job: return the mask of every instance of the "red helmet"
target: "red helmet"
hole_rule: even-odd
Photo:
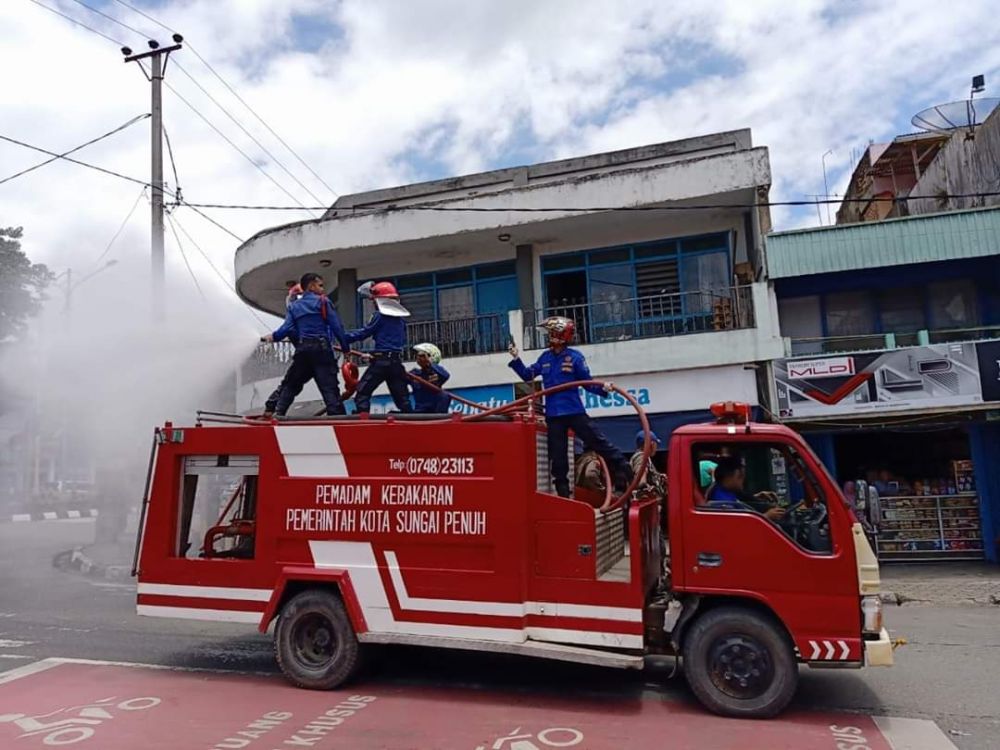
[[[547,330],[550,341],[553,340],[565,344],[569,344],[573,339],[575,332],[575,324],[573,320],[560,316],[554,316],[546,319],[538,326]]]
[[[386,297],[399,299],[399,295],[397,289],[391,282],[384,281],[376,283],[371,286],[370,291],[372,298]]]

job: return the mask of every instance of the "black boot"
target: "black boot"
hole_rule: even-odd
[[[564,480],[555,480],[554,484],[556,493],[561,497],[570,498],[571,496],[568,480],[562,479]]]

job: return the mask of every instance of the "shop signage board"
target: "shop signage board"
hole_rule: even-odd
[[[802,357],[775,361],[774,376],[780,417],[793,419],[847,415],[874,414],[916,409],[959,408],[1000,401],[1000,341],[974,343],[949,343],[825,357]]]

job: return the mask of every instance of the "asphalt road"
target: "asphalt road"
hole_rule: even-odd
[[[271,674],[277,673],[270,637],[257,634],[246,626],[139,618],[134,613],[134,584],[97,581],[51,567],[54,554],[93,539],[94,522],[82,520],[0,525],[0,671],[49,657],[67,657],[143,663],[214,670]],[[1000,607],[941,607],[925,606],[892,607],[887,614],[890,629],[909,640],[909,645],[897,652],[897,665],[889,670],[837,671],[802,670],[800,691],[792,708],[932,719],[961,750],[993,750],[1000,746]],[[654,697],[690,704],[694,703],[681,677],[670,678],[672,661],[649,665],[642,674],[496,655],[387,647],[376,653],[365,680],[379,685],[455,689],[463,691],[499,690],[531,696],[579,696],[593,699]]]

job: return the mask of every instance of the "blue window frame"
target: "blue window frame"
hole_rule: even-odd
[[[594,342],[709,329],[707,322],[711,317],[715,300],[732,286],[732,233],[715,233],[701,236],[676,238],[554,255],[542,258],[543,298],[546,314],[565,314],[586,330],[587,341]]]
[[[518,291],[515,260],[392,277],[378,277],[395,283],[404,306],[412,313],[407,321],[412,345],[418,339],[434,341],[446,356],[499,351],[505,348],[509,328],[505,312],[518,307]],[[367,320],[374,309],[371,302],[358,299],[359,320]]]

